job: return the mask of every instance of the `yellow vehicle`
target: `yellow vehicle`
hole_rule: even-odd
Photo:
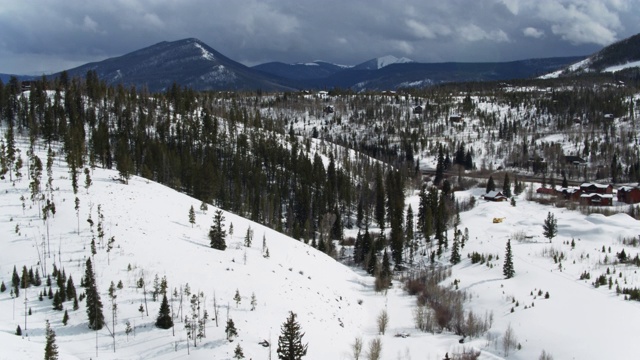
[[[505,218],[506,217],[501,217],[503,218],[493,218],[493,223],[502,223]]]

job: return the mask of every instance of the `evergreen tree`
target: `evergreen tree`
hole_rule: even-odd
[[[234,351],[234,359],[244,359],[244,356],[243,351],[240,345],[241,344],[237,344],[237,345]]]
[[[0,292],[2,292],[2,293],[6,291],[6,286],[3,280],[0,285]]]
[[[173,325],[173,321],[171,316],[170,309],[166,295],[164,294],[156,321],[155,326],[162,329],[170,329]]]
[[[195,212],[193,205],[192,204],[189,210],[189,222],[192,226],[192,229],[196,221]]]
[[[433,182],[434,185],[438,186],[443,179],[444,177],[445,166],[444,149],[442,145],[443,144],[440,144],[438,150],[438,154],[437,161],[436,170]]]
[[[22,331],[20,326],[18,325],[16,329],[15,335],[20,336],[22,336]]]
[[[12,276],[12,287],[16,296],[19,296],[20,278],[20,277],[17,272],[16,266],[14,265]]]
[[[225,219],[221,210],[216,210],[214,217],[214,221],[211,227],[209,232],[210,244],[212,248],[220,250],[226,250],[226,245],[225,241],[226,233],[223,227],[223,223]]]
[[[241,296],[238,289],[237,288],[233,299],[236,303],[236,307],[238,307],[241,301]]]
[[[376,291],[381,291],[379,290],[387,289],[391,283],[392,272],[391,270],[390,259],[388,253],[385,248],[383,256],[381,267],[378,275],[376,279]]]
[[[508,198],[512,196],[511,188],[511,184],[510,179],[508,173],[505,173],[503,185],[503,195],[507,197]]]
[[[200,209],[205,215],[207,210],[208,210],[208,206],[206,202],[204,201],[203,200],[200,206]]]
[[[58,349],[57,345],[55,341],[56,336],[55,331],[51,328],[48,320],[46,320],[46,326],[45,330],[46,340],[44,358],[46,360],[58,360]]]
[[[63,325],[65,325],[66,326],[68,322],[69,318],[69,316],[67,310],[65,310],[62,321]]]
[[[513,262],[513,258],[511,246],[510,239],[507,241],[505,257],[503,268],[503,275],[504,275],[506,279],[508,279],[512,278],[515,274],[515,272]]]
[[[62,311],[63,310],[62,301],[61,299],[59,290],[56,290],[53,297],[53,301],[52,305],[54,310]]]
[[[289,316],[281,328],[281,335],[279,335],[277,352],[279,360],[299,360],[306,355],[308,347],[308,343],[303,345],[302,340],[304,333],[301,332],[301,328],[296,319],[296,313],[290,312]]]
[[[459,239],[458,241],[459,236],[455,235],[453,242],[451,254],[450,261],[453,265],[457,264],[461,261],[461,257],[459,249]]]
[[[86,290],[86,307],[89,323],[89,328],[96,331],[101,329],[104,325],[103,305],[102,304],[99,293],[96,286],[94,273],[92,267],[91,259],[87,259],[84,282]]]
[[[549,211],[547,217],[544,221],[543,226],[543,234],[551,243],[551,241],[557,234],[557,221],[554,216],[555,215],[550,212]]]
[[[251,247],[252,242],[253,238],[253,229],[249,226],[245,235],[244,242],[244,246],[247,247]]]
[[[230,317],[227,321],[226,328],[225,326],[225,331],[227,338],[228,341],[232,342],[233,340],[237,335],[237,330],[233,321]]]
[[[495,185],[494,180],[492,176],[490,176],[487,183],[486,189],[486,193],[488,193],[491,191],[495,191]]]
[[[382,232],[385,227],[385,190],[383,180],[382,172],[379,166],[377,166],[376,169],[375,195],[376,202],[375,205],[375,219]]]

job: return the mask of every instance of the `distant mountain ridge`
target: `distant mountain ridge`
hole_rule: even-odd
[[[282,91],[294,89],[277,77],[265,74],[245,66],[228,58],[197,39],[190,38],[171,42],[163,42],[121,56],[83,65],[67,71],[72,76],[83,76],[90,70],[95,70],[98,76],[109,84],[121,83],[125,85],[145,86],[151,91],[163,91],[171,87],[174,82],[180,85],[198,90],[253,90],[257,89]]]
[[[274,62],[248,67],[225,56],[198,39],[189,38],[170,42],[165,41],[121,56],[87,64],[68,70],[69,75],[84,77],[89,70],[95,71],[99,78],[111,85],[120,84],[127,86],[145,87],[152,92],[167,91],[174,83],[199,91],[213,90],[234,91],[294,91],[304,89],[322,89],[341,88],[359,91],[370,90],[391,90],[413,87],[423,87],[447,82],[489,81],[530,78],[553,72],[584,59],[584,57],[563,57],[489,63],[418,63],[406,58],[399,58],[389,55],[369,60],[354,66],[345,66],[322,61],[307,63],[289,64]]]
[[[602,49],[596,53],[579,62],[573,63],[559,70],[541,76],[541,78],[553,78],[563,76],[574,76],[583,73],[615,72],[631,68],[640,68],[640,33],[614,43]]]

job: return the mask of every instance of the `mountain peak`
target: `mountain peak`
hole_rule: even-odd
[[[386,55],[372,59],[371,59],[360,64],[355,66],[354,69],[363,70],[377,70],[387,66],[395,64],[410,63],[415,62],[412,60],[404,57],[398,58],[392,55]]]

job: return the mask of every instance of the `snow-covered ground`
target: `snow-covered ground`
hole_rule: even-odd
[[[88,329],[84,303],[74,312],[70,301],[63,304],[71,316],[68,325],[62,325],[62,312],[51,309],[51,300],[38,301],[37,294],[46,287],[21,289],[20,298],[13,300],[8,290],[0,294],[0,359],[30,359],[43,356],[45,319],[50,321],[57,335],[57,342],[63,359],[173,359],[187,356],[186,330],[177,318],[174,332],[153,327],[160,303],[148,299],[148,316],[137,311],[144,299],[135,282],[143,275],[150,290],[155,276],[166,276],[170,290],[184,288],[187,283],[193,293],[203,293],[204,308],[212,316],[214,292],[219,308],[219,327],[210,319],[207,323],[206,337],[190,348],[190,357],[197,359],[231,359],[238,343],[247,359],[267,359],[269,350],[257,343],[267,338],[273,345],[271,358],[276,358],[277,337],[289,311],[295,312],[310,348],[306,359],[351,359],[351,345],[356,337],[363,337],[365,351],[373,338],[382,338],[383,359],[440,359],[462,348],[454,334],[428,334],[415,329],[413,319],[415,298],[406,294],[397,280],[385,295],[373,292],[373,278],[340,264],[305,244],[225,211],[225,229],[233,225],[233,235],[227,238],[227,251],[211,250],[207,236],[215,209],[211,204],[206,214],[199,210],[200,202],[156,183],[134,176],[127,185],[119,183],[116,171],[96,169],[91,172],[92,186],[79,189],[80,211],[77,217],[69,173],[63,160],[57,157],[52,170],[56,215],[50,219],[48,240],[46,223],[39,218],[38,205],[30,200],[26,164],[21,179],[12,184],[7,177],[0,181],[0,279],[10,288],[13,266],[38,268],[38,256],[50,242],[51,257],[46,257],[46,271],[50,274],[53,262],[73,278],[78,290],[86,259],[91,257],[90,246],[92,231],[86,219],[98,222],[97,207],[104,215],[105,238],[115,237],[115,248],[109,255],[100,244],[93,260],[107,323],[112,326],[107,292],[110,282],[122,281],[124,288],[117,291],[116,352],[106,328],[96,333]],[[510,352],[509,359],[536,359],[544,349],[556,359],[633,359],[640,352],[640,345],[635,340],[640,330],[640,303],[626,301],[607,286],[595,288],[590,283],[609,268],[613,278],[622,287],[636,287],[640,282],[636,266],[614,264],[615,254],[623,249],[633,258],[640,250],[619,240],[640,235],[640,223],[625,215],[583,215],[576,211],[553,208],[526,201],[524,193],[516,199],[517,205],[479,201],[475,209],[461,214],[460,229],[469,228],[470,240],[461,251],[463,261],[452,268],[453,274],[443,285],[459,280],[459,287],[472,295],[466,307],[479,314],[494,313],[494,323],[486,337],[467,339],[464,346],[483,350],[481,359],[504,359],[500,338],[510,324],[522,349]],[[504,281],[502,267],[507,238],[512,240],[516,277]],[[550,243],[542,235],[542,223],[549,211],[558,218],[558,236]],[[467,255],[473,252],[500,256],[489,265],[471,264]],[[233,343],[226,341],[224,330],[227,315],[233,319],[239,334]],[[376,317],[385,308],[389,314],[389,327],[385,335],[378,335]],[[243,243],[249,225],[255,234],[250,248]],[[456,194],[461,198],[481,195],[481,188]],[[196,222],[193,227],[187,219],[190,206],[196,208]],[[417,212],[417,196],[412,192],[407,200]],[[129,320],[136,332],[126,337],[125,324]],[[563,254],[562,267],[552,259],[551,253]],[[251,312],[250,297],[254,292],[258,306]],[[25,316],[24,294],[33,315]],[[233,299],[237,289],[243,299],[237,306]],[[584,271],[590,272],[591,280],[578,280]],[[46,163],[46,152],[40,147],[37,155]],[[18,325],[22,326],[24,337],[13,335]],[[493,224],[493,217],[505,217],[503,223]],[[264,258],[263,236],[270,255]],[[446,264],[450,253],[444,253],[440,261]],[[182,315],[190,312],[186,298]],[[27,148],[21,139],[24,163]],[[176,312],[180,304],[176,299],[172,304]],[[549,292],[549,300],[537,294]],[[408,333],[408,337],[394,337],[399,333]],[[43,191],[47,176],[43,170]],[[24,210],[20,196],[26,197]]]

